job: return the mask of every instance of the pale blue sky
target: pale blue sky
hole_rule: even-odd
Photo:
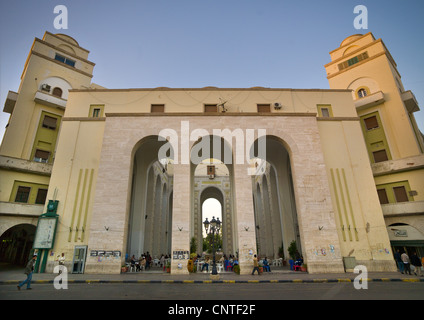
[[[352,34],[372,32],[376,38],[382,38],[397,63],[405,89],[413,91],[422,109],[424,102],[424,43],[423,39],[424,23],[424,1],[420,0],[323,0],[319,1],[249,0],[157,0],[153,1],[107,0],[20,0],[10,1],[0,0],[0,102],[2,111],[8,90],[17,91],[24,64],[35,37],[41,38],[46,30],[55,33],[65,33],[75,38],[83,48],[90,50],[89,59],[95,63],[93,82],[109,88],[146,88],[162,86],[173,87],[246,87],[259,86],[277,88],[329,88],[324,67],[330,60],[329,52],[338,47],[343,39]],[[69,30],[56,30],[53,25],[55,16],[53,12],[55,5],[64,5],[68,8]],[[356,30],[353,25],[355,5],[364,4],[368,9],[368,30]],[[9,114],[0,111],[0,138],[3,134]],[[415,113],[420,129],[424,132],[424,111]]]

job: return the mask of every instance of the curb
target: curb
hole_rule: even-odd
[[[67,280],[68,284],[95,284],[99,283],[104,284],[117,283],[140,284],[228,284],[251,283],[259,284],[260,283],[336,283],[355,282],[351,279],[294,279],[264,280],[99,280],[92,279],[94,280]],[[375,278],[373,279],[367,279],[368,282],[407,282],[411,283],[424,282],[424,278]],[[6,280],[4,281],[0,281],[0,285],[11,285],[18,284],[23,281],[17,280]],[[55,280],[35,280],[30,282],[33,284],[53,284]]]

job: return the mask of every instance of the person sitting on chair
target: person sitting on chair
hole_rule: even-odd
[[[266,272],[271,272],[268,260],[267,261],[267,257],[266,256],[263,260],[263,270]]]
[[[201,271],[203,272],[203,271],[206,266],[206,270],[208,273],[209,262],[210,264],[210,259],[208,258],[206,258],[206,260],[202,267]]]

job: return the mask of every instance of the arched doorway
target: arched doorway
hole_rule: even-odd
[[[132,186],[131,195],[130,213],[128,225],[127,252],[130,256],[134,255],[137,258],[144,254],[149,253],[152,258],[160,258],[161,255],[169,255],[171,250],[172,193],[173,185],[172,160],[173,154],[172,149],[163,154],[159,151],[166,142],[158,140],[158,136],[151,136],[143,139],[135,149],[133,161]],[[159,155],[163,156],[159,160]]]
[[[211,135],[204,135],[192,146],[191,153],[192,209],[192,221],[191,234],[190,238],[194,238],[197,244],[197,253],[202,255],[203,239],[203,203],[208,199],[215,199],[221,204],[221,215],[220,219],[222,223],[221,231],[222,239],[222,250],[225,255],[236,254],[237,250],[234,210],[233,202],[234,200],[232,150],[229,144],[222,137]]]
[[[31,224],[20,224],[10,228],[3,233],[0,238],[0,261],[14,264],[24,266],[28,260],[30,254],[32,249],[36,227]]]
[[[284,144],[279,138],[272,136],[264,136],[255,141],[250,151],[250,155],[256,169],[256,174],[252,176],[252,185],[254,204],[257,249],[259,257],[278,258],[282,250],[286,258],[288,258],[288,248],[293,240],[296,242],[297,250],[301,253],[301,246],[299,228],[297,218],[296,205],[292,179],[290,157],[289,152]],[[256,151],[259,143],[259,139],[265,139],[266,151],[266,157]]]

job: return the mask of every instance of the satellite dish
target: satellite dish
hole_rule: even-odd
[[[226,112],[227,110],[225,107],[225,103],[227,103],[227,101],[224,101],[220,98],[219,98],[221,102],[218,104],[217,105],[218,107],[222,107],[222,112]]]

